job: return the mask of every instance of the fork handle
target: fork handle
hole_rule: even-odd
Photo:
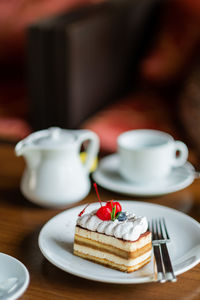
[[[167,281],[170,281],[175,282],[177,280],[175,275],[173,269],[170,258],[168,251],[167,246],[165,243],[161,243],[163,244],[160,244],[162,255],[163,260],[165,269],[165,276]]]
[[[166,281],[164,275],[164,271],[163,267],[161,254],[160,251],[160,246],[158,245],[153,245],[154,254],[156,262],[157,270],[157,278],[158,282],[161,282],[162,283]]]

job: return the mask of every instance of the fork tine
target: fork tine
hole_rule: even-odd
[[[166,236],[169,241],[170,239],[167,228],[166,223],[164,218],[163,216],[162,220],[165,231]]]
[[[152,228],[153,238],[154,240],[158,240],[158,237],[156,227],[154,220],[153,218],[152,221]]]
[[[159,240],[161,239],[161,235],[159,226],[158,225],[158,220],[157,219],[155,220],[156,228],[157,236]]]
[[[160,217],[159,221],[159,225],[161,237],[163,239],[165,239],[162,228],[162,220]]]

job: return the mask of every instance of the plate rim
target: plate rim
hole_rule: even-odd
[[[14,257],[5,253],[1,252],[0,253],[0,260],[2,255],[2,257],[7,257],[9,260],[14,262],[14,263],[19,265],[23,270],[25,275],[25,279],[23,284],[19,289],[18,288],[14,294],[12,294],[5,299],[8,300],[15,300],[19,298],[19,297],[23,295],[23,294],[26,290],[27,289],[30,282],[30,275],[28,270],[24,264],[21,261]]]
[[[107,177],[103,176],[101,170],[101,164],[106,162],[106,160],[113,159],[117,158],[119,155],[118,153],[114,153],[106,156],[102,158],[99,162],[99,166],[92,174],[92,178],[102,187],[108,190],[125,195],[130,196],[139,196],[144,197],[151,196],[149,197],[155,196],[159,196],[169,194],[183,189],[192,184],[195,178],[195,177],[192,173],[188,175],[188,177],[182,182],[172,186],[172,188],[164,188],[161,190],[153,192],[154,191],[142,191],[144,192],[136,191],[127,191],[120,187],[114,186],[108,184],[104,184],[104,180],[107,180]],[[188,161],[181,167],[185,167],[194,169],[193,165]],[[101,176],[105,179],[99,179],[99,176]],[[180,168],[179,166],[175,169]],[[131,181],[130,184],[131,186]]]
[[[51,223],[55,222],[55,220],[66,213],[67,213],[73,210],[75,211],[80,209],[80,210],[86,206],[84,204],[68,209],[67,209],[57,214],[46,222],[41,229],[38,238],[38,243],[40,250],[45,258],[51,263],[55,266],[68,273],[79,277],[82,278],[94,281],[109,283],[120,284],[135,284],[155,282],[152,275],[152,279],[150,276],[142,277],[141,280],[137,278],[125,278],[123,279],[121,278],[118,280],[114,278],[109,278],[109,280],[103,280],[101,276],[100,279],[97,275],[95,278],[92,274],[91,277],[89,274],[85,275],[80,274],[80,272],[64,267],[49,256],[44,250],[42,245],[43,241],[42,242],[44,232],[49,225]],[[139,205],[143,205],[161,208],[162,209],[172,211],[173,213],[177,213],[185,217],[196,226],[200,227],[200,223],[196,220],[190,216],[180,211],[170,207],[161,205],[160,204],[150,203],[142,201],[128,200],[120,200],[118,201],[122,201],[126,204],[129,204],[133,202],[134,204]],[[200,262],[200,254],[199,257],[196,261],[182,269],[175,272],[176,275],[179,275],[191,269],[195,266]],[[98,203],[96,202],[94,203],[90,203],[93,204]]]

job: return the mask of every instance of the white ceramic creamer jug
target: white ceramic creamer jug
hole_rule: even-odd
[[[24,156],[26,163],[26,167],[21,182],[21,190],[24,196],[31,201],[42,206],[55,207],[64,206],[79,201],[85,197],[86,197],[90,190],[89,170],[99,150],[99,138],[94,132],[87,130],[67,130],[56,127],[53,127],[46,130],[41,130],[30,135],[16,145],[15,150],[17,156]],[[81,162],[79,152],[80,154],[81,145],[88,140],[89,144],[87,148],[87,158],[84,164]]]

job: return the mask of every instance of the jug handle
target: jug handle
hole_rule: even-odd
[[[96,133],[86,129],[81,129],[83,130],[76,130],[76,133],[75,133],[78,139],[79,147],[80,150],[82,143],[88,140],[89,140],[89,144],[87,148],[86,153],[87,154],[85,163],[83,165],[87,173],[89,173],[91,167],[93,163],[93,162],[97,155],[99,150],[99,138]]]

